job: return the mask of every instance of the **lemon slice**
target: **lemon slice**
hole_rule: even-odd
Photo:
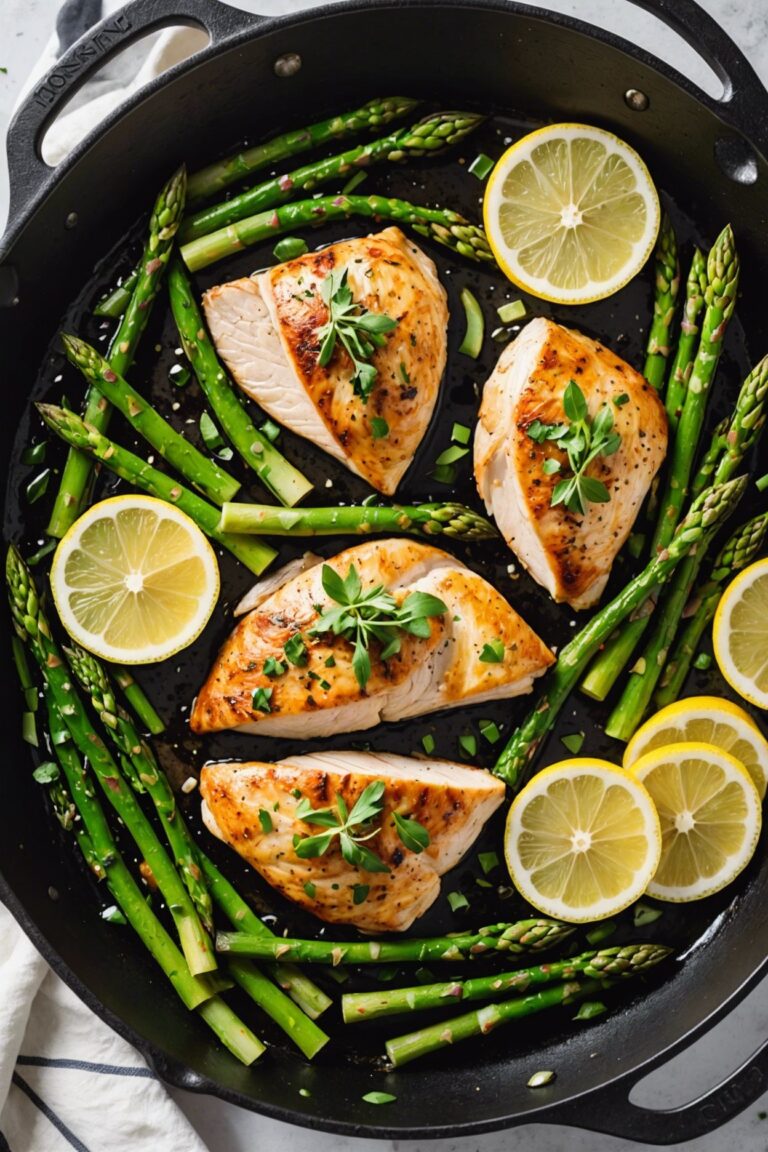
[[[660,227],[660,201],[646,166],[635,151],[612,133],[588,125],[568,123],[541,128],[513,144],[496,164],[487,185],[484,200],[484,223],[489,242],[499,266],[514,284],[537,297],[557,303],[578,304],[598,300],[614,293],[639,272],[651,253]]]
[[[600,760],[578,758],[551,766],[535,776],[513,801],[506,824],[505,853],[513,883],[524,898],[542,913],[570,922],[586,922],[613,916],[645,893],[660,859],[661,837],[658,817],[649,794],[635,779],[616,766]]]
[[[713,644],[715,656],[721,672],[733,689],[752,704],[768,710],[768,557],[751,565],[739,574],[727,587],[717,608],[713,628]]]
[[[761,799],[765,796],[768,779],[768,743],[750,716],[736,704],[719,697],[702,696],[682,699],[664,708],[649,719],[635,734],[625,749],[623,760],[623,767],[628,770],[640,757],[653,750],[667,745],[685,742],[706,743],[727,751],[745,766],[758,790]]]
[[[751,859],[757,844],[761,827],[761,806],[758,792],[743,764],[728,752],[707,743],[679,743],[651,751],[634,763],[630,771],[648,790],[658,810],[662,832],[662,858],[647,892],[658,899],[675,902],[693,901],[715,893],[733,881]]]
[[[62,624],[72,638],[83,647],[107,660],[135,664],[161,661],[189,645],[201,632],[214,609],[219,591],[219,573],[216,557],[205,536],[190,518],[173,506],[149,496],[123,495],[98,503],[85,512],[68,531],[56,549],[51,571],[52,593]]]

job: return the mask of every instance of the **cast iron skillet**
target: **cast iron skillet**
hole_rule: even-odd
[[[649,163],[682,237],[711,238],[728,218],[737,228],[744,269],[740,323],[731,327],[721,379],[728,393],[759,354],[768,258],[764,184],[768,176],[768,97],[741,53],[693,0],[635,0],[683,35],[723,79],[723,99],[707,98],[673,70],[623,41],[569,19],[522,5],[448,0],[333,6],[285,19],[263,20],[205,0],[137,0],[79,40],[30,96],[9,132],[12,208],[0,264],[0,340],[14,353],[5,370],[2,452],[11,461],[5,513],[5,535],[29,546],[40,529],[23,503],[19,452],[37,426],[30,416],[29,396],[59,395],[62,360],[53,339],[63,323],[97,339],[90,309],[103,284],[130,265],[131,249],[122,241],[168,171],[182,159],[201,163],[245,138],[282,130],[371,95],[402,91],[449,105],[499,111],[501,131],[520,132],[536,121],[580,119],[605,125],[636,145]],[[575,1125],[660,1144],[690,1139],[716,1128],[763,1092],[768,1074],[768,1043],[720,1086],[682,1109],[654,1113],[628,1101],[633,1084],[725,1014],[766,971],[768,864],[762,850],[738,885],[722,896],[679,914],[670,909],[654,934],[671,941],[685,957],[639,993],[622,996],[623,1007],[582,1031],[563,1016],[499,1034],[394,1074],[384,1074],[372,1058],[381,1041],[343,1040],[310,1068],[274,1036],[271,1054],[247,1071],[216,1046],[178,1004],[134,939],[97,918],[87,878],[41,808],[40,789],[31,783],[13,687],[0,717],[7,759],[0,810],[0,894],[52,965],[89,1005],[140,1049],[163,1078],[290,1122],[351,1134],[398,1138],[468,1134],[535,1120]],[[206,51],[168,72],[112,117],[54,172],[39,157],[41,133],[95,65],[131,40],[172,22],[204,26],[212,41]],[[406,483],[405,496],[427,496],[429,463],[447,442],[451,419],[470,419],[476,407],[471,383],[490,369],[493,348],[471,376],[456,354],[455,321],[444,406]],[[648,273],[613,301],[556,317],[600,334],[636,363],[650,295]],[[568,634],[569,618],[524,579],[513,587],[505,573],[508,555],[475,551],[469,561],[492,577],[553,644]],[[166,703],[188,700],[228,626],[222,608],[187,662],[147,675],[150,693]],[[158,394],[176,342],[159,318],[143,343],[136,379],[151,375]],[[478,187],[459,179],[452,159],[429,174],[425,193],[476,212]],[[332,474],[338,496],[362,495],[362,488],[289,436],[285,448],[317,482]],[[186,773],[202,752],[178,722],[160,752],[170,768]],[[450,288],[452,314],[456,313],[456,286],[466,283],[487,294],[490,278],[431,249]],[[376,747],[409,751],[434,722],[428,718],[369,735]],[[243,888],[280,923],[300,931],[311,924],[243,875]],[[205,746],[204,756],[280,753],[281,747],[225,738]],[[568,710],[561,731],[587,726],[590,752],[616,754],[595,733],[599,711],[574,716]],[[438,718],[439,738],[454,741],[471,714]],[[558,1079],[535,1094],[524,1086],[531,1072],[553,1067]],[[269,258],[259,250],[226,267],[226,275],[244,274]],[[377,176],[375,185],[404,193],[417,173]],[[398,1099],[377,1110],[360,1100],[371,1087],[386,1088]],[[419,930],[456,928],[458,922],[437,908]],[[244,589],[248,578],[230,567],[223,574],[230,598]],[[476,892],[469,864],[448,881]],[[489,910],[491,920],[517,910],[514,898]],[[526,705],[491,713],[510,724]],[[690,688],[722,691],[722,683],[698,679]],[[474,895],[471,922],[483,922],[483,906]],[[154,342],[160,344],[160,369],[152,369]],[[355,231],[352,223],[322,239]]]

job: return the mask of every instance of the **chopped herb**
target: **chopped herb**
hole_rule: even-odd
[[[565,735],[561,737],[561,742],[569,752],[576,756],[580,751],[583,745],[585,737],[585,732],[578,732]]]
[[[344,860],[352,866],[372,872],[388,873],[389,869],[379,856],[362,842],[377,834],[381,828],[370,828],[372,821],[382,813],[385,781],[374,781],[364,789],[350,812],[341,793],[336,793],[336,806],[314,809],[305,797],[296,806],[296,817],[306,823],[316,825],[329,830],[304,838],[299,837],[294,846],[295,854],[302,859],[311,859],[324,855],[335,837],[339,836],[339,846]]]
[[[200,416],[199,421],[199,426],[201,437],[207,449],[211,452],[215,452],[223,447],[224,443],[220,433],[215,424],[207,412],[203,411]]]
[[[358,905],[364,902],[367,898],[370,889],[370,885],[360,884],[356,884],[352,886],[353,904]]]
[[[460,423],[454,423],[452,427],[451,438],[455,443],[462,445],[467,445],[471,438],[471,428]]]
[[[271,443],[275,443],[278,439],[280,435],[280,427],[270,420],[266,420],[264,424],[262,424],[260,430],[263,436],[268,439]]]
[[[484,878],[476,877],[475,880],[475,884],[480,887],[485,889],[489,889],[493,888],[493,884],[485,879]]]
[[[45,495],[47,489],[51,474],[50,468],[46,468],[29,482],[26,487],[26,496],[29,503],[33,504]]]
[[[279,801],[276,801],[273,805],[273,811],[278,811],[280,806]]]
[[[316,887],[314,883],[310,881],[306,881],[303,886],[304,890],[306,894],[310,899],[314,899],[316,894]]]
[[[292,796],[297,799],[301,798],[302,794],[300,789],[295,788],[290,791]]]
[[[35,713],[30,711],[22,713],[22,739],[27,743],[35,747],[38,747],[38,740],[35,719]]]
[[[41,784],[47,784],[52,783],[59,779],[60,775],[60,770],[57,764],[52,761],[45,761],[35,768],[32,774],[34,780]]]
[[[395,827],[399,838],[405,847],[414,854],[419,854],[430,845],[430,836],[428,831],[421,823],[414,819],[402,816],[398,812],[393,813]]]
[[[21,457],[22,464],[29,466],[41,464],[44,462],[46,453],[47,445],[47,441],[41,441],[36,444],[24,450]]]
[[[639,901],[635,906],[634,911],[633,922],[635,927],[643,927],[654,922],[663,916],[663,911],[644,904]]]
[[[550,1083],[554,1080],[556,1075],[554,1071],[548,1070],[543,1070],[535,1073],[528,1079],[527,1086],[531,1088],[536,1088],[544,1086]]]
[[[600,923],[586,933],[585,938],[588,944],[593,947],[607,939],[615,933],[617,926],[616,922],[608,920]]]
[[[375,440],[387,437],[390,431],[388,423],[386,420],[380,417],[373,417],[370,422],[371,432],[372,438]]]
[[[447,893],[447,899],[452,911],[456,912],[460,909],[470,907],[469,902],[464,894],[456,891]]]
[[[548,440],[559,440],[568,433],[568,426],[565,424],[548,424],[544,423],[538,419],[534,419],[527,428],[526,432],[529,438],[538,444],[542,444]]]
[[[471,733],[464,733],[459,736],[459,744],[462,752],[471,758],[477,755],[477,741],[475,735]]]
[[[578,1021],[583,1020],[589,1020],[606,1012],[607,1010],[606,1005],[600,1001],[585,1001],[580,1006],[578,1011],[572,1019]]]
[[[481,181],[485,181],[495,166],[495,162],[487,154],[481,153],[468,165],[468,171]]]
[[[273,831],[273,823],[271,815],[266,809],[260,808],[258,812],[258,817],[263,833],[267,834]]]
[[[331,688],[331,684],[327,680],[323,679],[320,682],[320,688],[325,691],[329,691]]]
[[[101,915],[102,919],[109,923],[124,925],[127,923],[126,919],[121,910],[116,905],[112,905],[102,910]]]
[[[428,733],[422,737],[421,742],[424,750],[427,755],[432,755],[435,750],[436,744],[434,736]]]
[[[491,720],[480,720],[479,725],[480,733],[490,744],[494,745],[501,739],[501,733],[496,723]]]
[[[619,408],[623,406],[628,403],[630,398],[627,393],[623,393],[613,398],[614,405]]]
[[[301,632],[296,632],[285,644],[283,649],[286,659],[292,664],[299,667],[305,666],[308,661],[308,654],[305,641]]]
[[[305,254],[309,251],[308,246],[303,238],[287,236],[281,239],[273,248],[273,255],[279,262],[295,259]]]
[[[376,349],[385,346],[385,334],[392,331],[397,325],[398,321],[384,314],[373,313],[354,301],[345,269],[340,278],[331,271],[321,284],[321,296],[329,311],[328,322],[316,333],[320,343],[317,365],[324,367],[330,363],[338,342],[351,358],[353,366],[352,382],[354,393],[366,401],[372,392],[378,373],[370,361]]]
[[[435,462],[436,467],[451,465],[468,455],[469,451],[468,447],[457,445],[452,445],[441,452]]]
[[[341,193],[343,195],[349,195],[364,182],[367,177],[367,172],[360,170],[358,172],[354,173],[342,188]]]
[[[449,485],[453,484],[456,478],[456,470],[454,465],[448,466],[436,466],[430,474],[435,481],[439,483]]]
[[[362,1100],[368,1103],[377,1105],[386,1104],[394,1101],[398,1098],[396,1096],[388,1093],[377,1091],[371,1091],[362,1096]]]
[[[504,661],[505,649],[504,643],[499,637],[489,642],[485,643],[479,657],[480,661],[486,663],[501,663]]]
[[[466,329],[464,337],[459,347],[459,352],[475,359],[479,356],[482,346],[484,331],[484,319],[480,305],[473,293],[469,289],[463,288],[460,294],[460,298],[465,314]]]
[[[53,538],[41,546],[37,551],[27,558],[27,565],[31,567],[35,567],[47,556],[57,548],[59,539]]]
[[[488,875],[493,869],[499,866],[500,861],[496,851],[478,853],[478,861],[482,870],[484,875]]]
[[[335,656],[331,655],[324,661],[324,666],[328,668],[332,668],[336,666]]]
[[[526,304],[520,299],[508,302],[500,306],[497,310],[499,318],[503,324],[510,324],[524,317],[526,313]]]
[[[698,670],[705,671],[711,667],[712,663],[712,658],[708,653],[702,652],[693,660],[693,667]]]
[[[307,674],[309,679],[313,681],[320,681],[321,678],[319,674],[311,670]]]
[[[271,707],[270,702],[273,692],[273,688],[267,688],[259,687],[252,693],[252,710],[267,713],[271,713]]]
[[[400,362],[399,369],[402,380],[407,386],[411,381],[410,376],[407,370],[404,362]]]
[[[191,372],[184,364],[174,364],[169,371],[169,380],[177,387],[182,387],[186,386],[191,378]]]
[[[270,678],[276,678],[282,676],[287,670],[287,665],[271,656],[265,660],[263,667],[263,671],[266,676]]]
[[[542,472],[546,475],[552,475],[558,473],[561,469],[561,464],[556,458],[547,458],[542,465]]]

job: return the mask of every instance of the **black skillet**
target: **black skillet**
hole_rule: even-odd
[[[28,400],[78,388],[56,347],[56,331],[68,326],[95,340],[105,336],[90,312],[102,288],[135,259],[139,216],[170,169],[183,159],[195,167],[240,142],[304,123],[376,94],[406,92],[443,106],[472,107],[499,114],[460,154],[468,161],[480,147],[498,156],[506,140],[548,120],[581,120],[609,127],[636,146],[648,162],[683,240],[709,241],[728,218],[736,226],[744,269],[739,319],[729,333],[716,406],[721,412],[747,365],[766,350],[763,332],[768,256],[765,185],[768,178],[768,97],[739,50],[693,0],[636,0],[685,37],[723,80],[723,99],[708,98],[671,68],[624,41],[568,18],[521,5],[467,2],[344,4],[268,21],[204,0],[138,0],[83,36],[30,95],[9,130],[11,216],[0,259],[0,329],[4,360],[3,454],[10,460],[5,508],[5,534],[30,549],[39,538],[43,514],[25,504],[21,450],[40,430]],[[766,971],[768,867],[763,848],[741,880],[721,897],[666,914],[644,933],[674,943],[679,959],[641,989],[626,989],[609,1015],[585,1027],[556,1014],[387,1075],[378,1062],[382,1034],[350,1037],[331,1022],[337,1041],[311,1068],[259,1022],[272,1051],[249,1071],[236,1064],[180,1006],[131,935],[97,917],[99,895],[56,830],[28,770],[29,749],[21,743],[19,696],[10,684],[0,720],[7,757],[0,808],[0,894],[52,965],[91,1007],[135,1044],[164,1079],[294,1123],[351,1134],[394,1138],[456,1136],[534,1121],[570,1124],[660,1144],[686,1140],[713,1130],[756,1098],[768,1084],[768,1043],[713,1091],[680,1109],[655,1113],[628,1101],[633,1084],[725,1014]],[[95,66],[135,38],[172,22],[205,27],[210,47],[152,82],[53,171],[39,157],[43,131]],[[484,379],[499,349],[490,340],[478,365],[456,355],[460,324],[456,290],[466,283],[479,293],[489,319],[506,291],[499,279],[431,249],[451,294],[451,364],[440,409],[400,496],[446,495],[428,476],[432,459],[449,441],[452,420],[471,421],[476,410],[475,382]],[[183,712],[230,624],[226,603],[185,659],[147,671],[143,682],[172,722],[160,754],[177,779],[207,758],[278,755],[291,745],[223,736],[202,745],[187,736]],[[651,289],[648,271],[613,300],[581,309],[554,311],[531,300],[532,314],[549,314],[602,337],[633,363],[640,363]],[[411,752],[428,730],[436,734],[439,753],[455,755],[457,736],[487,716],[510,727],[525,705],[515,703],[415,721],[358,737],[380,748]],[[369,185],[477,211],[479,187],[453,157],[429,167],[376,174]],[[524,577],[511,581],[505,552],[478,548],[460,553],[497,583],[551,644],[570,634],[570,618]],[[471,898],[471,909],[453,915],[443,899],[418,928],[422,933],[515,916],[522,909],[513,894],[479,889],[472,859],[444,882]],[[176,397],[167,381],[176,341],[159,308],[133,374],[165,406]],[[315,481],[322,501],[327,477],[337,500],[365,494],[362,486],[287,434],[284,448]],[[294,933],[318,928],[273,895],[223,851],[219,858],[261,909]],[[586,752],[616,756],[596,727],[602,712],[576,704],[565,713],[559,732],[587,729]],[[198,277],[198,288],[270,262],[269,249],[260,249]],[[223,564],[225,598],[230,604],[250,582],[242,570]],[[397,1101],[378,1110],[360,1099],[371,1087],[392,1091]],[[534,1093],[525,1084],[532,1072],[545,1068],[557,1071],[556,1081]],[[719,677],[698,675],[686,691],[724,691]],[[317,235],[322,242],[363,230],[352,222]],[[181,421],[199,408],[192,392],[182,395]],[[638,936],[625,914],[614,940]],[[555,736],[543,754],[551,761],[566,755]],[[459,476],[458,492],[473,499],[467,468]],[[495,843],[496,825],[482,846]]]

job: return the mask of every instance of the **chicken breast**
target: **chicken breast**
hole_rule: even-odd
[[[375,640],[370,646],[371,673],[364,692],[359,686],[352,665],[353,647],[345,638],[326,633],[311,637],[307,632],[331,603],[322,586],[322,566],[314,566],[286,582],[240,621],[225,643],[193,706],[190,723],[195,733],[239,729],[265,735],[306,739],[371,728],[381,721],[393,721],[463,704],[516,696],[531,690],[534,678],[542,674],[554,659],[550,651],[504,598],[492,586],[453,557],[434,547],[405,538],[370,541],[344,551],[326,562],[343,577],[354,565],[366,590],[381,584],[400,602],[413,590],[431,593],[443,601],[448,611],[430,620],[430,636],[422,638],[403,633],[401,651],[386,661],[380,660]],[[307,651],[304,666],[286,663],[285,644],[299,632],[304,637]],[[499,641],[504,653],[498,663],[481,660],[485,644]],[[271,678],[263,670],[270,657],[287,664],[285,674]],[[254,708],[254,693],[261,688],[270,693],[267,711]]]
[[[397,228],[388,228],[373,236],[341,242],[245,278],[211,288],[202,299],[215,345],[236,381],[272,418],[319,446],[384,494],[393,495],[430,422],[446,360],[448,314],[445,294],[432,261]],[[353,363],[338,341],[330,364],[320,368],[318,332],[328,320],[328,308],[320,296],[320,286],[331,271],[339,275],[346,270],[354,301],[372,312],[385,314],[398,323],[371,359],[379,374],[367,402],[353,392]],[[374,439],[372,419],[384,420],[389,432]]]
[[[276,763],[211,764],[201,770],[202,816],[209,830],[236,850],[275,890],[327,922],[351,924],[367,932],[405,931],[438,898],[441,876],[454,867],[475,841],[484,823],[504,800],[504,783],[484,770],[442,761],[423,761],[392,754],[339,751],[287,758]],[[386,865],[388,872],[370,872],[351,865],[342,857],[337,836],[323,855],[304,860],[295,854],[294,836],[310,837],[324,829],[297,818],[295,809],[302,798],[314,808],[334,808],[340,795],[350,812],[366,787],[375,781],[384,781],[383,809],[365,831],[380,830],[365,842]],[[399,837],[392,814],[415,819],[429,832],[429,846],[419,854],[408,849]],[[269,812],[269,831],[263,826],[259,811]],[[361,894],[360,884],[369,889],[359,904]]]
[[[474,444],[475,477],[480,495],[512,550],[534,578],[557,600],[580,610],[598,603],[615,559],[625,540],[668,448],[666,414],[657,392],[638,372],[603,345],[543,318],[536,318],[503,351],[495,369],[485,385]],[[551,495],[559,479],[568,475],[568,457],[551,439],[538,444],[527,433],[534,421],[550,424],[564,423],[563,394],[570,381],[576,381],[584,394],[591,419],[605,405],[609,405],[622,443],[613,455],[596,457],[585,473],[602,481],[611,496],[606,503],[589,503],[583,516],[568,511],[563,504],[551,507]],[[554,458],[563,472],[546,474],[545,463]]]

